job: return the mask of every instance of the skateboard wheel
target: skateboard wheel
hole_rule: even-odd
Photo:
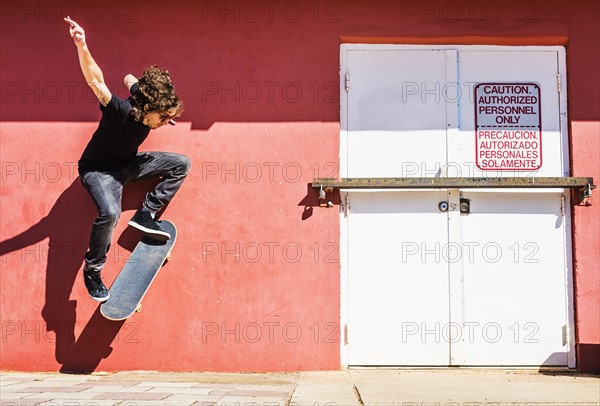
[[[139,313],[140,311],[141,313],[142,308],[142,304],[141,303],[136,307],[135,312]]]

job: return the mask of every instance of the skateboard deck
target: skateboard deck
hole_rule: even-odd
[[[171,238],[166,241],[158,241],[145,237],[138,243],[112,285],[109,290],[109,299],[100,305],[100,312],[105,318],[116,321],[126,319],[141,308],[141,301],[161,268],[169,256],[176,239],[176,229],[173,223],[164,220],[159,222],[161,228],[170,234]]]

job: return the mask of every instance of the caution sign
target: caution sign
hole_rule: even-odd
[[[540,92],[539,85],[531,83],[480,83],[474,87],[475,97],[476,164],[480,170],[536,170],[542,167]]]

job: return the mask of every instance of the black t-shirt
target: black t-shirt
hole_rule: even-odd
[[[97,128],[79,160],[79,172],[96,171],[111,171],[120,169],[127,165],[136,155],[139,147],[149,134],[150,128],[142,123],[135,121],[130,114],[132,109],[131,99],[122,99],[113,94],[107,106],[100,105],[102,117]],[[130,89],[132,94],[136,91],[138,85],[134,84]]]

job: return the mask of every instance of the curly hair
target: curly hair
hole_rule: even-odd
[[[138,81],[138,87],[130,98],[133,108],[131,113],[136,121],[142,122],[144,115],[149,112],[164,112],[176,107],[176,115],[179,115],[184,109],[183,103],[175,92],[175,88],[172,82],[168,71],[153,65],[146,69]]]

